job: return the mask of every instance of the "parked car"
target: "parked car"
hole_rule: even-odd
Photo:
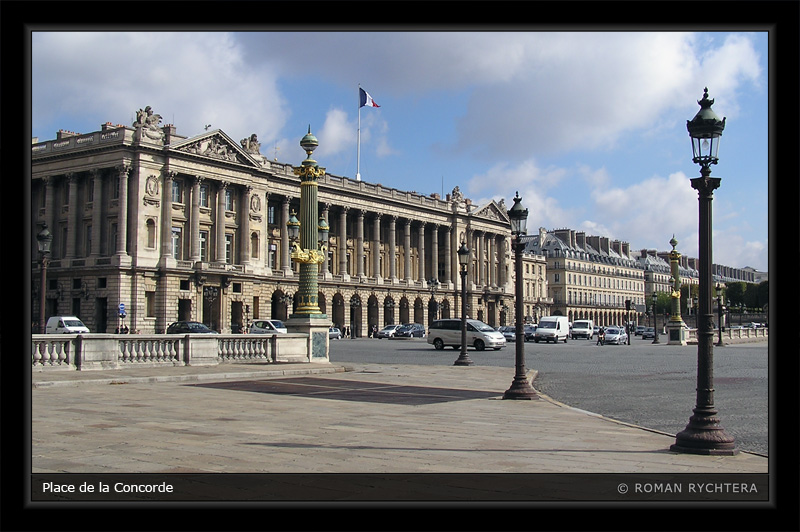
[[[278,332],[284,333],[288,333],[288,330],[282,321],[278,320],[272,319],[271,320],[267,320],[278,330]]]
[[[398,329],[403,326],[399,324],[392,324],[386,326],[380,330],[375,333],[375,338],[383,339],[384,338],[389,338],[393,337]]]
[[[218,334],[218,332],[211,329],[209,327],[202,323],[194,321],[178,321],[169,325],[166,331],[167,334],[197,334],[201,333],[210,334]]]
[[[249,332],[252,334],[277,334],[282,332],[274,325],[272,320],[254,320],[250,328]]]
[[[516,339],[516,328],[513,326],[501,326],[498,330],[506,339],[507,342],[514,342]]]
[[[523,329],[525,341],[533,341],[535,338],[535,334],[537,330],[538,326],[535,324],[526,324]]]
[[[628,336],[623,327],[609,327],[605,329],[605,344],[612,344],[621,345],[627,342]]]
[[[472,345],[476,350],[481,351],[487,348],[498,350],[506,345],[505,336],[480,320],[466,319],[466,339],[467,345]],[[442,319],[434,321],[429,330],[427,342],[434,346],[436,350],[442,350],[446,346],[451,346],[455,349],[461,348],[461,319]]]
[[[643,332],[648,328],[644,326],[637,326],[635,330],[635,336],[639,336],[643,334]]]
[[[52,316],[47,321],[45,330],[46,334],[69,334],[90,333],[89,329],[84,325],[80,319],[74,316]]]
[[[654,339],[655,337],[655,331],[654,327],[643,327],[644,330],[641,333],[642,340],[643,339],[647,339],[649,338]]]
[[[329,330],[329,334],[328,332],[329,339],[342,339],[342,335],[341,330],[335,327],[330,327]]]
[[[425,327],[421,324],[414,323],[412,324],[406,324],[402,326],[396,330],[393,336],[395,338],[400,338],[402,337],[407,338],[416,337],[425,338]]]

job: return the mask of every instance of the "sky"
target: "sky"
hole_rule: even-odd
[[[707,87],[717,116],[727,119],[713,176],[723,179],[713,201],[713,263],[768,272],[768,36],[766,32],[577,31],[425,32],[260,31],[100,32],[33,31],[31,53],[31,133],[41,141],[54,139],[59,128],[80,133],[96,131],[106,122],[131,126],[137,110],[148,105],[181,135],[191,137],[218,128],[237,141],[256,133],[264,156],[297,166],[306,157],[298,142],[310,129],[320,142],[313,158],[330,173],[393,188],[425,194],[449,194],[456,186],[477,205],[502,198],[510,209],[516,191],[529,211],[528,230],[569,228],[630,243],[631,249],[669,250],[673,234],[684,257],[698,257],[698,197],[689,180],[700,175],[685,124],[700,110],[698,103]],[[358,86],[362,86],[380,107],[358,107]]]

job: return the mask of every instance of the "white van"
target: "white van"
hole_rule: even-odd
[[[505,346],[506,342],[504,335],[481,321],[468,318],[466,322],[466,344],[473,347],[480,352],[486,348],[498,350]],[[455,349],[461,348],[461,319],[441,319],[433,322],[428,331],[427,343],[434,345],[436,350],[442,350],[446,346],[451,346]]]
[[[536,332],[533,339],[538,343],[542,340],[549,342],[551,341],[556,342],[563,339],[564,343],[566,343],[570,332],[569,323],[567,316],[548,316],[540,318]]]
[[[90,333],[89,329],[76,316],[53,316],[48,319],[45,332],[48,334],[67,334]]]
[[[593,336],[594,332],[594,325],[592,320],[576,320],[573,324],[571,331],[571,339],[581,338],[585,338],[591,340]]]

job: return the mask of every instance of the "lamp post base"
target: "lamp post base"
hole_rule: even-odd
[[[465,354],[461,354],[458,358],[454,363],[454,366],[470,366],[474,365],[474,362]]]
[[[725,431],[719,424],[719,420],[716,416],[716,411],[702,411],[695,409],[686,428],[676,435],[676,442],[670,447],[671,451],[690,454],[711,455],[721,455],[730,456],[738,454],[739,450],[735,446],[735,439],[729,435]]]
[[[539,397],[525,376],[520,376],[515,376],[511,386],[503,395],[503,399],[516,400],[538,400]]]

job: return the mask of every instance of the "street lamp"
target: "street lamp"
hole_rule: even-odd
[[[711,204],[714,190],[720,186],[720,178],[710,178],[710,166],[718,162],[718,151],[720,139],[725,126],[725,118],[720,120],[711,108],[715,100],[708,98],[708,89],[706,88],[702,99],[697,102],[701,108],[693,119],[686,122],[693,149],[693,162],[700,165],[701,177],[690,180],[692,187],[698,191],[699,211],[699,278],[698,351],[696,405],[685,429],[676,435],[676,441],[670,449],[677,452],[710,455],[733,455],[738,453],[733,437],[728,435],[722,427],[714,403],[713,368],[713,330],[711,309],[712,299],[712,219]]]
[[[723,286],[721,283],[717,283],[716,285],[718,313],[718,324],[719,338],[717,346],[724,346],[722,335],[722,317],[723,307],[722,290]]]
[[[466,284],[467,270],[470,257],[470,250],[467,248],[466,243],[462,242],[461,246],[457,252],[458,260],[460,266],[461,286],[461,348],[459,357],[453,364],[457,366],[468,366],[473,365],[473,361],[467,356],[466,333]]]
[[[657,314],[656,307],[658,296],[656,292],[654,291],[651,298],[652,300],[653,324],[654,324],[654,337],[653,344],[660,344],[659,336],[659,332],[657,326]]]
[[[518,191],[514,199],[514,204],[508,212],[511,225],[512,239],[512,248],[515,253],[515,321],[515,348],[516,352],[515,361],[515,374],[511,387],[503,394],[503,399],[521,399],[530,400],[539,398],[527,378],[524,359],[524,353],[523,298],[522,257],[524,246],[521,240],[521,236],[527,233],[526,227],[528,214],[528,210],[522,206]]]
[[[42,230],[37,235],[37,239],[38,251],[41,256],[41,273],[40,288],[39,331],[40,334],[45,334],[46,330],[45,319],[45,303],[46,281],[46,272],[49,261],[50,248],[53,236],[47,228],[47,224],[45,223]]]
[[[427,285],[431,294],[431,300],[433,304],[433,316],[431,321],[436,319],[438,315],[438,303],[435,298],[435,294],[440,285],[439,281],[434,277],[427,281]]]
[[[325,168],[319,167],[316,161],[311,158],[311,154],[318,147],[318,142],[309,127],[308,134],[301,139],[300,144],[308,156],[299,166],[294,168],[294,173],[299,176],[301,181],[300,221],[293,211],[286,226],[292,249],[291,258],[300,264],[299,289],[295,315],[307,317],[325,317],[318,305],[318,274],[319,266],[324,260],[327,250],[328,226],[323,218],[318,217],[318,178],[325,174]]]

